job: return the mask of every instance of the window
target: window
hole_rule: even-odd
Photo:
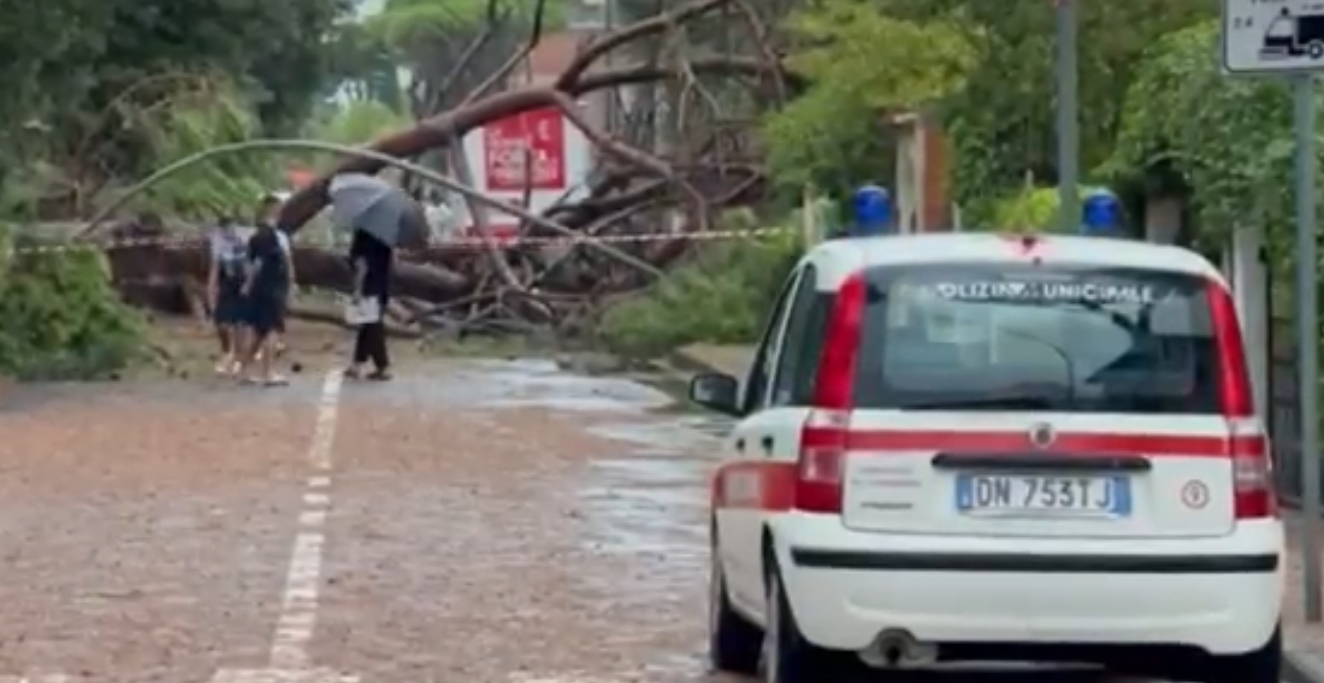
[[[791,301],[791,296],[799,275],[798,271],[788,278],[774,304],[768,318],[745,389],[741,406],[743,414],[748,414],[762,408],[769,381],[772,377],[777,343],[782,320]]]
[[[807,265],[793,300],[777,364],[776,378],[773,384],[770,402],[773,406],[810,405],[830,308],[834,295],[817,290],[816,267]]]
[[[859,407],[922,409],[1056,410],[1084,412],[1217,413],[1218,355],[1202,277],[1133,269],[956,264],[905,268],[880,268],[872,271],[855,396]]]

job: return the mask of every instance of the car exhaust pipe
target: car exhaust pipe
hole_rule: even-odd
[[[938,661],[938,649],[935,644],[919,642],[910,632],[903,629],[887,629],[879,634],[869,646],[859,652],[860,659],[867,665],[874,668],[921,668],[931,666]]]

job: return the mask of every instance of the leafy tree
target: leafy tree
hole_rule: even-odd
[[[393,51],[363,22],[346,22],[335,29],[331,43],[329,73],[324,94],[328,98],[337,95],[347,95],[351,100],[374,100],[391,107],[404,107],[406,103],[399,81],[397,60]]]
[[[365,144],[385,133],[404,128],[410,124],[407,116],[381,102],[370,100],[350,103],[337,109],[324,119],[313,122],[307,129],[307,135],[312,138],[349,145]]]
[[[0,185],[7,173],[32,167],[39,157],[60,170],[75,187],[52,209],[60,213],[78,209],[80,192],[116,177],[141,175],[151,165],[151,141],[129,124],[126,108],[149,110],[172,100],[196,74],[223,73],[256,112],[263,130],[280,133],[303,119],[323,85],[329,32],[335,19],[349,7],[349,0],[288,0],[276,3],[259,0],[233,0],[221,3],[210,0],[106,0],[96,3],[57,0],[37,4],[0,0],[0,8],[8,11],[0,33],[0,76],[4,76],[10,95],[0,105]]]
[[[974,51],[972,68],[962,87],[937,108],[950,135],[955,159],[953,184],[964,213],[975,223],[990,221],[997,200],[1019,192],[1028,173],[1037,182],[1053,184],[1057,178],[1054,106],[1054,8],[1052,2],[988,2],[984,0],[872,0],[867,4],[879,13],[912,21],[948,20],[963,28]],[[1108,2],[1078,2],[1080,21],[1079,51],[1080,123],[1083,167],[1088,171],[1109,157],[1117,134],[1123,98],[1144,50],[1170,32],[1216,16],[1217,6],[1202,0],[1115,0]],[[912,54],[929,55],[925,49]]]
[[[367,23],[367,32],[393,51],[399,61],[409,67],[413,81],[407,94],[414,117],[424,117],[456,104],[529,40],[535,12],[540,3],[533,0],[388,0],[383,11]],[[559,0],[548,0],[543,7],[543,30],[554,30],[563,20],[563,3]],[[460,64],[471,45],[485,33],[487,38],[464,64]],[[447,82],[457,67],[461,67],[451,82]]]
[[[647,289],[610,307],[603,316],[597,331],[603,343],[614,352],[628,357],[650,358],[687,344],[699,342],[745,344],[755,342],[766,315],[782,285],[803,252],[801,236],[797,230],[787,230],[771,237],[710,245],[695,254],[693,258]],[[733,211],[721,217],[722,229],[751,229],[759,225],[752,213]],[[787,226],[796,224],[788,219]]]
[[[0,373],[22,379],[50,379],[61,380],[102,379],[123,368],[141,353],[141,319],[119,299],[110,282],[103,256],[91,251],[74,252],[28,252],[6,263],[0,275]]]
[[[1157,42],[1145,57],[1125,97],[1116,149],[1102,171],[1123,185],[1136,185],[1148,192],[1161,191],[1186,197],[1201,243],[1219,246],[1233,227],[1253,220],[1271,227],[1271,239],[1283,242],[1282,226],[1291,225],[1291,159],[1292,155],[1291,98],[1287,85],[1279,79],[1232,78],[1222,74],[1217,63],[1218,22],[1210,21],[1174,32]]]
[[[38,3],[0,0],[0,76],[6,84],[6,96],[0,103],[0,215],[11,219],[17,212],[58,218],[86,211],[86,194],[108,188],[204,146],[267,132],[281,132],[300,122],[323,88],[329,35],[335,19],[350,7],[350,0],[132,0],[44,0]],[[105,375],[129,361],[140,345],[137,319],[119,300],[98,254],[59,252],[16,257],[0,271],[0,372],[26,377],[84,377]],[[233,158],[179,177],[152,190],[147,201],[176,212],[195,213],[236,201],[249,205],[266,166],[251,159]]]
[[[792,53],[790,67],[812,82],[808,89],[766,120],[770,169],[781,185],[796,188],[807,182],[828,190],[843,190],[861,181],[889,177],[892,169],[887,117],[894,112],[925,106],[961,88],[976,53],[978,39],[952,20],[936,18],[923,22],[900,19],[880,13],[874,0],[825,0],[812,8],[792,14],[786,27],[802,47]]]
[[[289,130],[297,126],[321,89],[328,64],[326,48],[335,21],[351,9],[351,0],[232,0],[222,3],[211,0],[105,0],[115,9],[105,45],[92,67],[95,78],[92,101],[106,101],[127,86],[152,74],[173,71],[191,72],[213,70],[233,75],[256,104],[265,126]]]

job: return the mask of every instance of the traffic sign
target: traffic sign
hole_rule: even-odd
[[[1223,0],[1221,49],[1223,67],[1227,72],[1236,74],[1279,73],[1324,70],[1324,0]]]

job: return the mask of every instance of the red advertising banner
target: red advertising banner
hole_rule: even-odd
[[[566,149],[562,114],[558,108],[547,108],[529,111],[485,125],[483,135],[487,191],[523,191],[527,180],[532,190],[564,190],[566,186]],[[527,178],[524,166],[527,149],[532,166]]]

